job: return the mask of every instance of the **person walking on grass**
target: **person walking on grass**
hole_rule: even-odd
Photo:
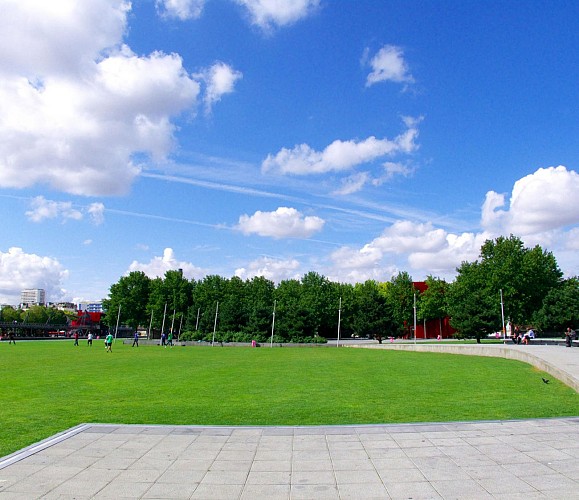
[[[12,331],[8,332],[8,344],[13,343],[15,346],[15,340],[14,335]]]
[[[75,332],[73,336],[74,340],[74,346],[78,346],[79,345],[78,341],[79,337],[78,331],[75,331]]]
[[[93,337],[93,336],[92,332],[89,332],[87,336],[87,346],[92,347]]]
[[[166,334],[163,332],[161,335],[161,346],[167,347],[166,346]]]
[[[173,346],[173,334],[172,330],[171,330],[168,335],[168,346],[169,344],[172,348]]]
[[[137,331],[135,331],[133,345],[132,343],[132,347],[139,346],[138,341],[139,343],[139,335]]]
[[[113,336],[111,333],[108,333],[105,340],[105,348],[107,352],[112,352],[112,348]]]

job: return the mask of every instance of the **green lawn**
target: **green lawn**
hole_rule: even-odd
[[[15,345],[0,343],[0,366],[2,370],[0,398],[0,457],[77,424],[86,422],[163,424],[246,425],[295,425],[423,422],[570,416],[579,416],[579,396],[574,390],[553,379],[547,386],[540,378],[547,375],[524,363],[498,358],[377,350],[339,348],[258,348],[184,347],[164,348],[153,346],[134,348],[116,342],[111,353],[106,353],[100,340],[90,349],[83,340],[78,348],[70,341],[20,342]]]

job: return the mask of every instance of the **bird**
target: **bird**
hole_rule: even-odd
[[[542,377],[542,381],[546,384],[547,384],[551,381],[550,380],[543,378]]]

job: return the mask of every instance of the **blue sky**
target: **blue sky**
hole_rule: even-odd
[[[476,259],[484,240],[511,233],[553,252],[566,276],[579,275],[579,3],[563,1],[474,1],[182,0],[61,0],[57,2],[5,0],[0,4],[0,197],[0,303],[17,304],[22,288],[46,288],[49,300],[100,300],[123,274],[139,269],[154,277],[182,267],[186,277],[200,279],[210,274],[248,279],[259,274],[277,282],[316,271],[338,282],[385,281],[403,270],[419,281],[430,275],[452,280],[461,261]]]

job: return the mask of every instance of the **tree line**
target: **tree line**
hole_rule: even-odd
[[[579,325],[579,277],[564,279],[553,254],[537,246],[527,249],[518,237],[513,235],[485,241],[477,261],[461,263],[453,283],[430,275],[426,278],[427,289],[421,293],[414,287],[412,277],[406,272],[400,272],[388,282],[367,281],[355,284],[337,283],[315,272],[309,272],[300,279],[287,279],[277,284],[263,277],[242,280],[238,277],[226,278],[212,274],[200,280],[187,280],[179,269],[167,271],[164,277],[152,279],[139,271],[129,273],[110,287],[109,297],[102,302],[107,313],[104,320],[111,328],[119,320],[130,327],[179,332],[182,338],[198,340],[241,341],[256,340],[262,342],[268,341],[273,333],[273,342],[317,342],[336,337],[339,328],[342,337],[356,336],[373,338],[412,336],[415,308],[418,321],[450,317],[451,325],[460,336],[477,338],[502,329],[503,319],[522,326],[532,325],[536,330],[561,331],[568,326],[575,328]]]

